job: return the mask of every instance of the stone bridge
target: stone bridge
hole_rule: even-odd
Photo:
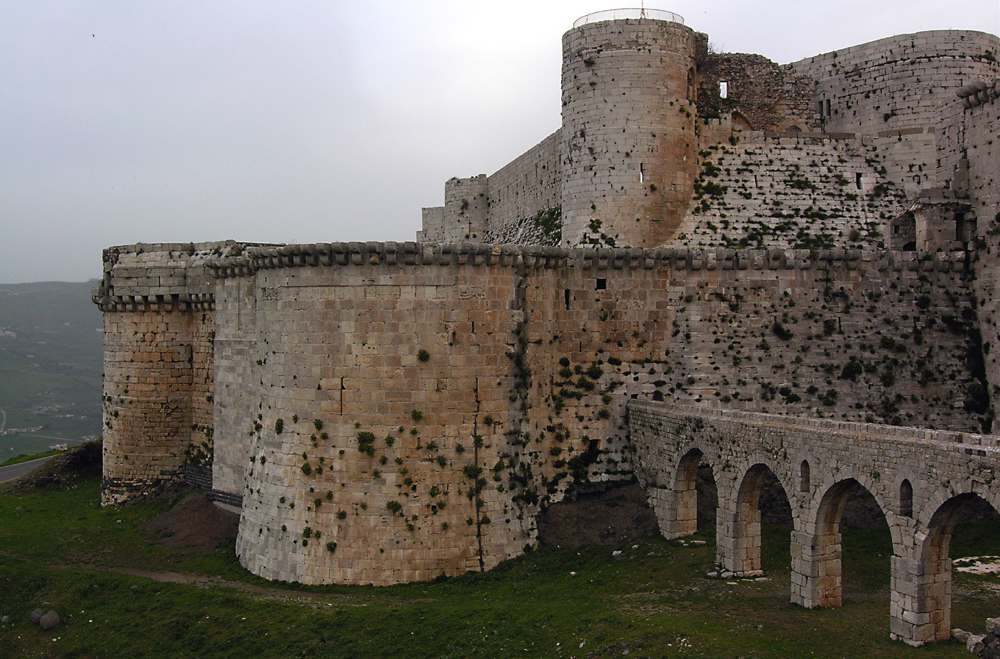
[[[857,483],[872,495],[884,514],[892,537],[891,582],[891,636],[914,646],[950,637],[951,581],[950,538],[960,509],[971,499],[978,496],[1000,511],[1000,437],[734,411],[713,410],[632,400],[628,410],[628,425],[639,479],[647,488],[663,534],[669,539],[695,533],[697,522],[696,475],[700,464],[711,466],[718,490],[716,533],[718,565],[740,577],[761,575],[760,514],[757,503],[765,475],[771,471],[784,489],[792,511],[791,556],[791,602],[809,608],[841,605],[841,552],[840,519],[848,493]]]

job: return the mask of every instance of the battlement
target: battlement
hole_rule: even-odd
[[[343,242],[249,248],[243,256],[214,258],[204,264],[218,278],[249,276],[258,270],[326,266],[448,266],[453,265],[582,270],[604,269],[745,270],[795,270],[828,269],[840,266],[853,269],[864,263],[873,263],[878,270],[942,271],[963,271],[971,261],[966,251],[932,252],[844,249],[773,249],[761,250],[661,248],[653,249],[627,248],[571,248],[540,246],[465,244],[449,245],[408,242]]]
[[[102,311],[211,310],[214,301],[213,280],[205,265],[210,258],[236,253],[242,250],[246,244],[231,241],[224,242],[139,244],[106,248],[103,253],[103,276],[101,282],[92,292],[92,300]]]

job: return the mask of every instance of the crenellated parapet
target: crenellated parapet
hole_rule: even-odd
[[[631,270],[643,269],[702,270],[824,270],[839,267],[854,270],[864,265],[879,270],[957,272],[964,271],[975,254],[963,250],[930,252],[846,249],[842,248],[812,250],[775,248],[763,250],[660,248],[577,248],[466,243],[449,245],[409,242],[340,242],[248,248],[242,255],[209,259],[204,266],[217,278],[247,277],[261,270],[327,266],[450,266],[521,267],[530,269]]]
[[[99,285],[93,290],[92,299],[103,312],[146,311],[210,311],[214,302],[214,288],[211,274],[205,267],[209,259],[241,251],[244,246],[233,241],[210,243],[140,244],[107,248],[103,254],[103,276]]]

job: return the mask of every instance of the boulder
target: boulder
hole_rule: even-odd
[[[60,621],[58,614],[54,611],[50,611],[39,617],[38,623],[43,630],[48,630],[52,629],[58,625]]]

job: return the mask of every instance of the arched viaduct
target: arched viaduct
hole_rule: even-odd
[[[1000,511],[1000,438],[951,432],[697,408],[632,400],[629,406],[628,424],[637,474],[648,491],[663,534],[668,539],[693,534],[697,523],[696,475],[699,464],[711,465],[718,489],[717,560],[720,568],[741,576],[761,575],[759,494],[764,475],[770,470],[785,490],[792,511],[791,556],[791,602],[809,608],[841,605],[841,539],[839,525],[847,493],[857,482],[875,498],[886,518],[892,536],[891,583],[891,635],[913,646],[950,637],[951,575],[949,543],[958,513],[967,500],[978,496]]]

